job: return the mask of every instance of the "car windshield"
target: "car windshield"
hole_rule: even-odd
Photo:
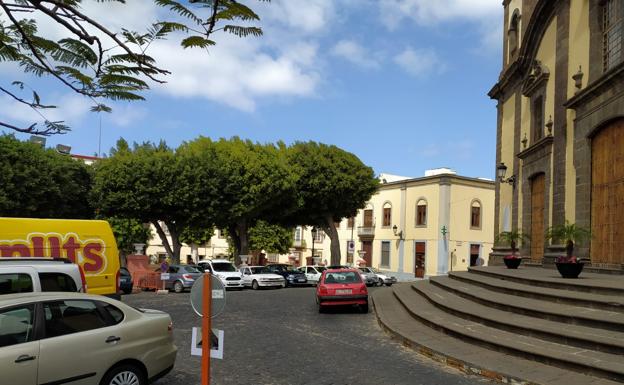
[[[288,271],[289,270],[289,266],[283,265],[275,265],[271,266],[271,269],[278,272]]]
[[[192,266],[185,266],[185,268],[184,268],[187,273],[201,273],[196,267]]]
[[[334,272],[326,273],[324,284],[341,284],[356,283],[360,283],[361,281],[360,275],[358,273],[351,271],[345,272]]]
[[[251,268],[252,274],[266,274],[271,272],[265,267],[253,267]]]
[[[214,271],[221,272],[234,272],[237,270],[236,269],[231,263],[227,262],[213,262],[212,265]]]
[[[371,272],[369,268],[360,268],[358,269],[364,273],[369,273]]]

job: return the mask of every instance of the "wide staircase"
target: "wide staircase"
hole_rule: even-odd
[[[535,267],[522,267],[517,270],[509,270],[502,267],[475,267],[466,272],[452,272],[447,276],[432,277],[428,280],[401,284],[375,291],[372,298],[379,324],[395,338],[420,353],[469,373],[479,374],[505,383],[587,385],[624,383],[624,277],[600,274],[582,273],[580,279],[561,279],[557,271]]]

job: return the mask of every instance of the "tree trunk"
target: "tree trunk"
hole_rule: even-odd
[[[198,250],[199,246],[197,244],[193,243],[191,245],[191,254],[193,262],[196,263],[199,261],[198,254]]]
[[[172,264],[180,264],[180,254],[182,245],[179,239],[179,233],[177,228],[175,224],[171,223],[166,223],[167,227],[168,227],[171,238],[171,240],[173,251]]]
[[[249,255],[248,238],[248,226],[246,221],[242,220],[234,226],[230,226],[229,231],[232,239],[235,245],[235,264],[240,266],[241,262],[240,255]]]
[[[165,249],[169,258],[173,258],[173,251],[169,242],[168,238],[165,233],[160,224],[159,221],[154,221],[150,223],[152,223],[156,229],[157,233],[158,234]]]
[[[327,227],[327,231],[331,241],[330,245],[331,259],[331,265],[341,265],[341,257],[340,242],[337,229],[336,229],[334,220],[332,216],[326,216]]]

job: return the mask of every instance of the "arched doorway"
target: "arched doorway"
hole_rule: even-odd
[[[591,255],[592,263],[617,264],[624,263],[624,257],[620,249],[624,236],[624,119],[619,119],[598,132],[592,139],[592,152],[591,227],[592,234],[591,249]]]
[[[534,262],[541,263],[544,255],[544,222],[545,200],[545,174],[542,173],[535,176],[531,179],[531,232],[530,236],[531,252],[531,261]]]

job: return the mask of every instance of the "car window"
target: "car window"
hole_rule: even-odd
[[[41,285],[42,292],[76,292],[79,291],[73,278],[66,274],[62,273],[39,273],[39,277]]]
[[[114,306],[108,303],[104,302],[99,302],[99,304],[111,317],[113,321],[114,322],[108,322],[109,326],[115,325],[119,323],[123,320],[124,316],[124,314],[121,310]]]
[[[201,273],[198,269],[193,266],[185,266],[184,269],[187,273]]]
[[[215,271],[220,272],[234,272],[237,270],[236,269],[231,263],[227,262],[213,262],[212,266]]]
[[[172,266],[170,266],[168,272],[171,273],[177,273],[178,271],[178,267]]]
[[[326,273],[325,282],[327,284],[335,283],[339,284],[348,283],[357,283],[361,282],[361,277],[359,273],[351,271],[345,272],[336,272]]]
[[[270,273],[270,272],[266,267],[260,266],[262,267],[252,267],[251,270],[253,274],[263,274]]]
[[[83,300],[64,300],[60,301],[52,301],[44,303],[45,323],[45,334],[47,338],[59,336],[86,331],[103,327],[108,326],[107,323],[100,314],[94,302]]]
[[[0,311],[0,348],[2,347],[9,346],[32,341],[33,331],[34,305],[27,305],[25,306],[15,307]]]
[[[11,273],[7,274],[0,274],[0,294],[7,294],[29,292],[33,292],[33,284],[31,276],[29,274],[15,273]]]

